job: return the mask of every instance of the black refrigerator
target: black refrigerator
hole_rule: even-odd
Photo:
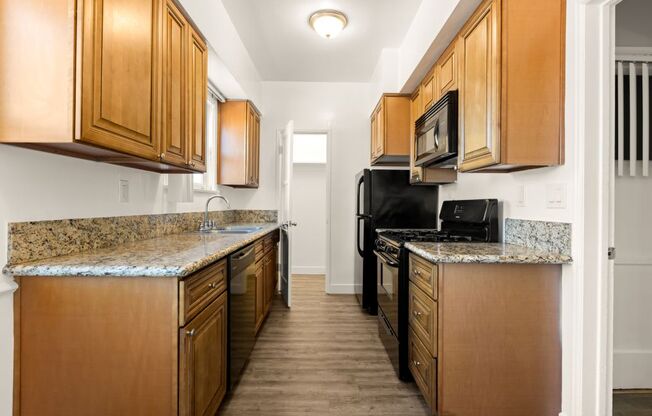
[[[354,272],[354,283],[356,296],[363,309],[374,315],[377,314],[376,281],[376,257],[373,253],[377,228],[437,228],[438,186],[411,186],[409,182],[409,170],[366,169],[356,175],[356,248]]]

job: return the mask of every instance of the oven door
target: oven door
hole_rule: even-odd
[[[377,294],[378,304],[391,327],[394,334],[398,334],[398,303],[399,299],[398,295],[399,261],[386,254],[374,250],[378,260],[377,265],[378,269],[377,276]]]

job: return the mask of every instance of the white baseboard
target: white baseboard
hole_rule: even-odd
[[[652,388],[652,350],[614,350],[613,373],[613,389],[648,389]]]
[[[321,266],[293,266],[292,269],[292,274],[307,275],[323,275],[327,272],[326,271],[325,267]]]
[[[355,285],[353,284],[330,284],[327,289],[326,292],[329,294],[355,294]]]

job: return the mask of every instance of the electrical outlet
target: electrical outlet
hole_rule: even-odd
[[[125,179],[121,179],[119,182],[119,202],[124,203],[128,203],[129,201],[129,181]]]
[[[566,184],[559,183],[557,184],[548,184],[546,188],[546,195],[547,207],[551,209],[562,209],[566,208],[567,198],[566,188]]]

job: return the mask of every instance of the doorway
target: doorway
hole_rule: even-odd
[[[307,278],[324,279],[327,273],[328,257],[328,219],[329,193],[328,132],[320,131],[296,131],[293,136],[292,175],[292,191],[291,202],[293,219],[298,225],[293,229],[291,272],[293,276]]]
[[[650,322],[652,311],[652,241],[649,237],[652,226],[648,220],[650,207],[652,203],[652,177],[649,172],[650,162],[650,121],[652,114],[650,105],[652,62],[652,28],[648,22],[652,12],[652,3],[648,0],[623,0],[615,6],[615,110],[612,115],[615,121],[613,158],[616,166],[612,171],[613,184],[612,199],[613,243],[617,250],[613,265],[613,369],[612,373],[613,391],[613,416],[635,416],[652,414],[652,326]]]

